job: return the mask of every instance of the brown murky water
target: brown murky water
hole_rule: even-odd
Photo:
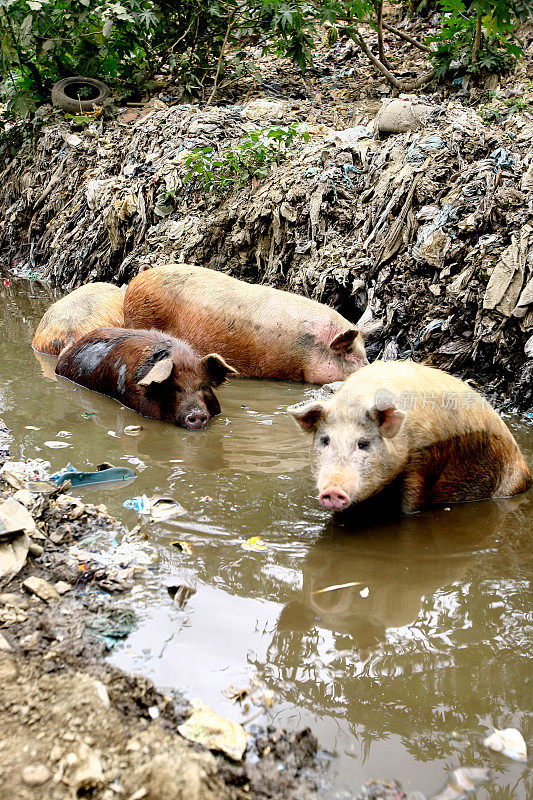
[[[53,360],[38,359],[29,348],[35,325],[51,299],[46,288],[21,281],[1,290],[0,414],[15,434],[14,456],[47,458],[56,470],[70,461],[82,469],[105,461],[132,467],[139,475],[133,484],[104,492],[100,487],[84,494],[88,501],[106,503],[110,511],[132,528],[137,516],[121,506],[125,500],[139,494],[170,493],[186,507],[187,515],[148,527],[155,567],[138,580],[131,601],[140,618],[139,627],[113,655],[114,662],[128,670],[142,671],[162,686],[175,686],[203,699],[223,714],[240,720],[243,713],[221,694],[231,685],[242,687],[256,672],[277,695],[270,719],[289,727],[310,724],[324,749],[334,752],[323,797],[352,798],[367,777],[398,778],[406,790],[418,789],[430,796],[442,788],[447,772],[459,766],[492,766],[492,781],[476,793],[481,800],[525,800],[532,795],[533,781],[530,768],[484,750],[481,739],[491,727],[518,726],[531,746],[531,609],[530,594],[533,493],[507,501],[491,501],[391,520],[383,513],[338,524],[315,502],[304,439],[284,412],[285,406],[309,396],[314,390],[300,385],[236,380],[219,394],[224,412],[203,432],[189,432],[138,417],[112,400],[54,378]],[[530,464],[533,460],[533,426],[526,421],[509,420]],[[184,582],[197,590],[182,609],[175,608],[165,586]],[[261,552],[244,551],[241,544],[251,536],[261,536],[268,548]],[[170,544],[178,538],[192,543],[193,555],[183,554]],[[143,431],[136,437],[124,435],[124,426],[142,423]],[[359,585],[316,594],[318,589],[354,581]],[[68,447],[53,450],[44,443],[62,440]],[[104,555],[113,543],[98,541]]]

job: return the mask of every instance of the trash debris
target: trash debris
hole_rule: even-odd
[[[437,795],[432,798],[432,800],[461,800],[480,785],[488,780],[489,774],[489,770],[485,768],[460,768],[452,772],[446,788]]]
[[[127,637],[137,626],[137,621],[134,613],[131,609],[123,608],[121,609],[112,609],[108,612],[103,613],[94,617],[85,627],[85,633],[92,638],[105,644],[106,649],[110,650],[121,640]]]
[[[55,441],[52,440],[44,442],[44,445],[52,449],[58,449],[65,448],[73,446],[67,442],[61,441]]]
[[[32,576],[22,581],[22,586],[29,592],[35,595],[45,602],[48,603],[56,602],[60,600],[60,595],[56,589],[44,579],[36,576]]]
[[[161,521],[169,518],[173,516],[180,516],[187,513],[183,506],[178,502],[170,497],[156,495],[149,499],[146,495],[142,495],[129,500],[124,501],[123,507],[137,511],[142,516],[149,516],[152,521]]]
[[[192,587],[181,584],[182,585],[168,585],[167,590],[170,596],[172,597],[174,605],[178,608],[182,609],[188,599],[196,593],[196,589]]]
[[[128,468],[111,466],[111,467],[97,470],[92,472],[85,472],[79,471],[69,463],[66,467],[50,476],[50,480],[59,486],[67,479],[73,487],[92,485],[111,482],[130,482],[133,478],[137,477],[135,472]]]
[[[136,435],[142,431],[143,427],[140,425],[129,425],[124,428],[124,433],[128,435]]]
[[[219,715],[199,699],[194,699],[190,704],[191,713],[187,721],[178,727],[179,733],[185,738],[203,745],[209,749],[223,752],[235,761],[241,760],[247,745],[248,735],[241,725]]]
[[[321,594],[325,593],[355,586],[359,585],[363,582],[357,581],[357,582],[353,581],[347,583],[329,586],[312,592],[313,595]]]
[[[193,549],[192,551],[192,546],[189,542],[182,540],[171,541],[171,545],[192,556]]]
[[[527,761],[527,748],[526,743],[520,731],[514,728],[508,728],[500,730],[496,729],[491,735],[484,739],[484,745],[488,748],[496,752],[500,752],[512,759],[520,761]]]
[[[0,476],[4,481],[17,490],[27,488],[27,481],[44,481],[48,480],[49,476],[48,470],[50,466],[50,462],[39,459],[35,459],[23,462],[6,461],[4,465],[0,468]]]
[[[268,549],[264,542],[262,538],[258,536],[252,536],[241,544],[242,549],[250,551],[264,551]]]

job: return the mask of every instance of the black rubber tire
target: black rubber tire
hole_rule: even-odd
[[[81,113],[93,110],[94,105],[100,106],[110,96],[111,91],[107,85],[101,81],[97,79],[80,76],[73,76],[60,81],[53,86],[51,93],[52,105],[72,114]],[[92,88],[94,96],[89,99],[85,99],[79,100],[76,95],[76,91],[80,86]]]

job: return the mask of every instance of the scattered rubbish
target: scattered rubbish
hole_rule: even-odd
[[[48,603],[56,602],[60,600],[60,596],[57,590],[52,585],[42,578],[35,576],[31,576],[22,582],[22,586],[29,592],[35,595],[45,602]]]
[[[337,590],[351,587],[361,585],[362,582],[358,581],[359,582],[350,582],[342,584],[334,585],[329,586],[312,592],[313,596],[314,595],[325,593]]]
[[[179,732],[184,738],[203,745],[209,749],[223,752],[235,761],[241,760],[247,745],[248,735],[241,725],[219,715],[200,700],[196,699],[191,702],[191,714],[185,723],[177,727]]]
[[[50,476],[50,480],[58,485],[67,480],[75,487],[111,482],[119,482],[130,481],[136,477],[136,473],[131,469],[122,467],[106,466],[102,469],[90,472],[83,472],[78,470],[69,463],[66,467]]]
[[[136,435],[142,431],[143,427],[140,425],[129,425],[124,428],[124,433],[128,435]]]
[[[156,495],[149,499],[146,495],[142,495],[129,500],[124,501],[123,507],[137,511],[141,516],[149,516],[152,521],[161,521],[169,518],[173,516],[180,516],[187,513],[183,506],[171,497],[161,496]]]
[[[437,795],[432,798],[432,800],[460,800],[476,789],[481,784],[487,781],[489,776],[489,770],[485,768],[459,768],[452,773],[445,789]]]
[[[24,427],[27,430],[37,431],[41,430],[41,428],[36,426],[30,425],[28,425]]]
[[[156,720],[159,716],[160,714],[158,706],[154,705],[155,706],[150,706],[148,709],[148,713],[151,718],[151,719]]]
[[[258,536],[252,536],[241,544],[242,549],[250,551],[264,551],[268,549],[264,542],[262,538]]]
[[[211,496],[207,495],[200,498],[201,503],[202,502],[209,502],[213,500],[213,499]]]
[[[105,644],[106,649],[110,650],[121,640],[127,637],[137,626],[136,618],[134,612],[130,609],[125,608],[121,609],[113,609],[108,612],[97,615],[85,626],[85,633],[92,638]]]
[[[495,169],[500,168],[507,168],[512,170],[513,164],[514,162],[512,157],[504,148],[500,147],[490,153],[489,158],[495,162]]]
[[[196,589],[185,585],[169,585],[167,588],[168,594],[172,597],[174,605],[178,608],[182,609],[188,599],[196,593]]]
[[[89,419],[97,413],[95,412],[91,412],[85,411],[80,415],[85,419]]]
[[[362,785],[360,794],[356,800],[406,800],[406,795],[402,790],[399,784],[395,781],[390,781],[378,779],[369,779]]]
[[[47,481],[49,476],[48,470],[50,466],[50,462],[39,459],[34,459],[25,462],[23,461],[18,462],[8,461],[0,468],[0,476],[4,481],[17,490],[27,488],[27,481]]]
[[[425,138],[418,142],[413,142],[409,148],[405,157],[404,161],[418,163],[424,161],[427,155],[440,149],[445,145],[442,136],[439,134],[434,134]]]
[[[503,730],[495,729],[491,735],[484,739],[484,745],[488,748],[496,752],[500,752],[512,759],[520,761],[527,761],[527,748],[526,743],[520,731],[515,728],[501,729]]]
[[[44,445],[52,449],[58,449],[65,448],[73,446],[67,442],[50,440],[45,442],[44,441]]]
[[[171,545],[192,556],[192,546],[189,542],[182,540],[176,540],[171,542]]]
[[[369,588],[367,587],[362,590],[359,593],[362,598],[365,598],[369,596]]]

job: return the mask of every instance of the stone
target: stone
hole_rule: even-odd
[[[376,129],[378,133],[403,133],[409,131],[417,130],[424,124],[435,107],[422,103],[417,100],[407,100],[393,99],[388,102],[384,103],[377,115],[376,120]]]
[[[43,764],[36,764],[32,765],[29,765],[23,768],[22,773],[22,781],[29,786],[39,786],[47,782],[51,776],[50,770]]]
[[[60,600],[60,596],[56,589],[44,579],[34,576],[32,576],[23,581],[22,585],[30,593],[34,594],[42,600],[48,603],[55,602]]]

